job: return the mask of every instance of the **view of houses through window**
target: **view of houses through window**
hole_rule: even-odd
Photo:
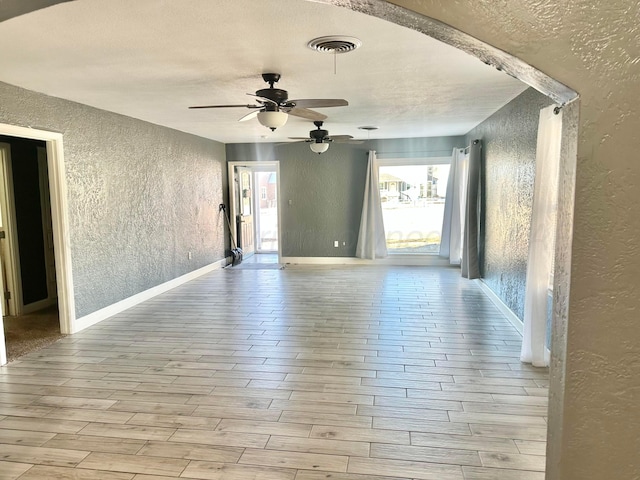
[[[439,254],[446,190],[450,168],[450,164],[429,164],[426,159],[424,163],[405,165],[380,165],[379,170],[379,185],[388,254]]]
[[[276,172],[270,171],[254,171],[255,179],[255,185],[257,185],[260,193],[256,208],[256,250],[259,252],[276,252],[278,249],[277,226],[277,195]]]

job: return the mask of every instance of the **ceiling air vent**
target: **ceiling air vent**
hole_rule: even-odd
[[[308,47],[316,51],[323,53],[328,53],[337,54],[348,53],[360,47],[362,43],[360,40],[354,37],[342,36],[326,36],[316,38],[308,42]]]

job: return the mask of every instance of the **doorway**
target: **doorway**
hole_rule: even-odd
[[[2,224],[5,236],[0,245],[4,261],[3,279],[15,290],[7,295],[3,285],[0,306],[0,365],[7,363],[7,355],[4,318],[19,316],[23,326],[28,324],[41,325],[43,314],[60,334],[74,333],[77,329],[73,299],[73,283],[71,270],[69,233],[67,214],[66,184],[62,135],[58,133],[4,124],[0,124],[0,133],[2,143],[10,145],[14,150],[4,148],[2,164],[3,177],[0,187],[3,207]],[[13,167],[21,170],[26,166],[11,160],[11,154],[16,154],[15,145],[20,142],[32,143],[36,149],[35,159],[28,167],[31,171],[30,177],[36,179],[29,182],[28,188],[12,180],[17,178],[20,183],[23,174],[17,175]],[[26,205],[27,214],[21,213],[40,234],[27,230],[27,236],[18,234],[19,228],[13,228],[13,218],[15,211],[16,196],[25,195],[30,198],[16,202]],[[30,252],[35,248],[29,243],[37,239],[41,246],[34,249],[40,252],[31,256]],[[32,268],[40,273],[34,274]]]
[[[3,319],[3,332],[5,336],[7,360],[10,361],[62,337],[57,303],[57,291],[53,239],[53,233],[49,187],[46,145],[43,141],[6,136],[0,136],[0,279]]]
[[[248,258],[254,255],[277,255],[279,262],[280,258],[279,197],[279,162],[229,162],[230,208],[232,233],[236,239],[239,247],[243,250],[244,258]]]
[[[278,203],[277,192],[277,175],[275,170],[253,171],[254,183],[256,185],[255,208],[255,239],[256,253],[265,254],[272,254],[278,252],[278,216],[277,207]]]

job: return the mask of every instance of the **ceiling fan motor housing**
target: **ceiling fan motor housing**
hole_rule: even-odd
[[[309,132],[310,138],[315,140],[316,143],[322,143],[328,136],[328,131],[319,128],[315,130],[312,130]]]
[[[285,104],[288,98],[288,92],[285,90],[273,88],[267,88],[256,91],[256,95],[259,97],[263,97],[271,100],[275,102],[279,105]],[[273,104],[269,103],[265,103],[266,110],[277,110],[277,106]]]

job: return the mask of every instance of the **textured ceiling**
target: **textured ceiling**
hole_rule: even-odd
[[[187,106],[203,104],[253,104],[248,94],[267,87],[259,74],[275,71],[283,76],[276,87],[287,90],[290,98],[345,98],[350,106],[316,109],[328,117],[324,126],[332,134],[366,138],[366,133],[356,127],[366,125],[379,126],[370,138],[401,138],[464,134],[524,90],[526,85],[458,50],[419,33],[373,17],[334,6],[300,0],[73,0],[0,23],[0,81],[104,109],[227,143],[281,141],[291,136],[307,136],[313,125],[309,120],[291,117],[286,125],[272,133],[254,119],[240,124],[237,120],[250,111],[245,108],[189,110]],[[308,40],[324,35],[352,35],[362,40],[362,47],[354,52],[338,55],[319,53],[307,48]]]

